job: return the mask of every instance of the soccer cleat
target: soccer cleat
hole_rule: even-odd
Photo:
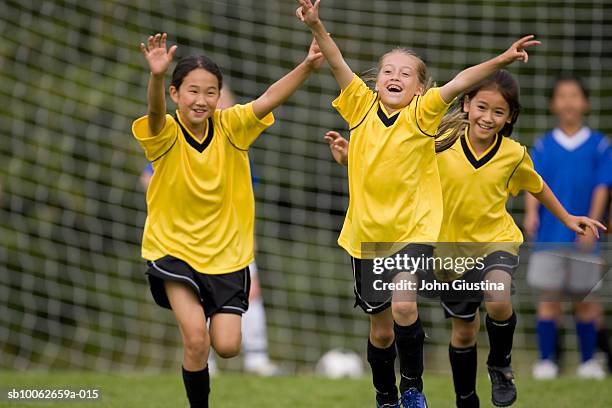
[[[533,378],[539,380],[549,380],[554,379],[558,376],[559,368],[557,364],[550,360],[546,359],[544,360],[540,360],[533,366],[532,373]]]
[[[479,399],[477,395],[475,390],[467,395],[456,395],[456,408],[480,408]]]
[[[426,399],[423,393],[419,391],[415,388],[410,388],[402,393],[401,398],[402,408],[427,408],[428,406]]]
[[[604,379],[606,375],[604,371],[600,362],[595,359],[591,359],[579,365],[577,369],[577,377],[585,379],[595,379],[600,380]]]
[[[516,401],[517,395],[517,391],[514,382],[514,377],[511,366],[505,367],[496,367],[488,366],[488,371],[492,386],[492,404],[498,407],[506,407],[511,405]]]

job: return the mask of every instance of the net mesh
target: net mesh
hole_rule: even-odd
[[[168,32],[169,42],[179,44],[178,57],[204,51],[222,67],[227,83],[242,103],[254,98],[304,58],[311,36],[294,15],[295,1],[145,1],[7,0],[0,3],[0,106],[2,142],[0,148],[0,368],[162,369],[175,366],[181,357],[180,338],[171,314],[155,306],[148,292],[139,247],[145,216],[145,200],[138,178],[147,161],[130,133],[131,122],[146,112],[147,69],[137,45],[153,32]],[[322,136],[327,129],[345,130],[345,124],[329,105],[339,90],[326,66],[274,113],[278,122],[257,140],[250,153],[260,183],[256,190],[257,256],[267,311],[270,355],[292,370],[309,369],[327,348],[343,347],[363,352],[369,323],[360,311],[353,309],[352,278],[348,256],[335,244],[348,202],[346,170],[333,162]],[[354,71],[363,72],[375,66],[379,56],[396,45],[405,45],[423,57],[436,81],[442,84],[463,68],[494,56],[522,35],[535,32],[544,44],[532,52],[529,64],[509,67],[521,82],[523,110],[514,137],[529,146],[536,135],[554,124],[548,112],[548,91],[554,77],[564,70],[581,76],[591,92],[590,127],[612,132],[611,32],[612,8],[607,1],[389,1],[350,1],[325,0],[320,13]],[[439,306],[426,303],[420,310],[432,346],[446,347],[449,335]],[[518,349],[534,349],[533,302],[516,300],[522,317],[515,342]],[[515,198],[509,205],[520,222],[523,201]],[[601,296],[611,297],[607,284]]]

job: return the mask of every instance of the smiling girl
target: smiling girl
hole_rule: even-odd
[[[148,262],[149,268],[147,272],[152,294],[157,304],[173,311],[181,333],[183,345],[183,380],[191,407],[208,407],[209,381],[207,358],[211,345],[219,356],[229,358],[238,354],[241,341],[241,315],[247,310],[250,281],[248,266],[253,260],[254,201],[247,150],[261,132],[274,122],[272,110],[285,101],[324,60],[314,40],[304,61],[265,91],[263,95],[245,105],[237,105],[221,110],[216,109],[222,86],[222,76],[219,67],[205,55],[189,56],[180,60],[173,71],[169,91],[178,108],[174,116],[166,113],[164,77],[178,46],[166,47],[166,33],[149,37],[147,45],[140,45],[151,72],[149,81],[147,114],[133,122],[132,131],[153,166],[154,174],[147,192],[148,213],[142,244],[142,255]],[[210,318],[210,332],[205,323]]]

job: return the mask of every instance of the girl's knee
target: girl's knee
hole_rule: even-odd
[[[183,337],[184,348],[186,353],[191,359],[196,360],[204,360],[207,358],[210,346],[210,341],[209,337],[207,333],[199,333],[195,334],[187,335]]]
[[[486,308],[488,316],[493,319],[499,321],[504,321],[508,319],[512,316],[513,309],[512,307],[512,303],[508,301],[508,302],[486,302]]]
[[[391,327],[375,327],[377,328],[372,327],[370,331],[370,339],[373,345],[379,348],[387,348],[393,343],[394,339],[394,333],[392,325]]]
[[[241,343],[240,339],[230,339],[226,338],[213,344],[213,347],[217,355],[222,358],[231,358],[236,356],[240,353]]]
[[[451,344],[455,347],[471,347],[476,343],[476,339],[479,327],[471,322],[463,322],[461,323],[454,323],[452,327],[451,340]]]
[[[417,302],[393,302],[392,307],[392,311],[393,317],[396,322],[401,325],[408,325],[414,322],[418,316]]]

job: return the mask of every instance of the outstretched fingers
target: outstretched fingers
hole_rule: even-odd
[[[603,224],[596,220],[586,217],[578,217],[578,229],[575,231],[580,235],[584,235],[587,228],[598,238],[600,237],[598,228],[602,230],[606,230],[606,228]]]

